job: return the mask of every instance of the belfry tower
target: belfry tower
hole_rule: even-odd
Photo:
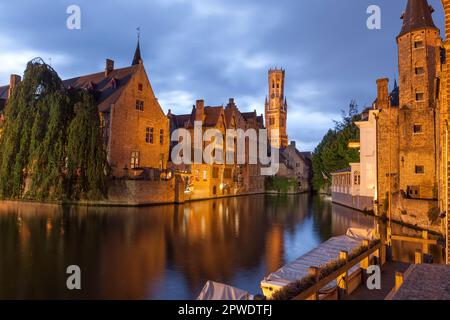
[[[278,149],[284,148],[288,146],[288,140],[286,124],[287,116],[287,101],[284,94],[285,73],[285,69],[270,69],[268,73],[269,87],[269,98],[266,97],[265,106],[265,112],[266,126],[268,130],[268,136],[271,146]]]

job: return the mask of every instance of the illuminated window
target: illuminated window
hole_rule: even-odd
[[[139,167],[139,151],[133,151],[131,154],[131,168],[134,169]]]
[[[219,168],[215,167],[213,169],[212,178],[215,179],[219,178]]]
[[[231,179],[232,173],[231,169],[228,168],[224,170],[224,178],[227,179]]]

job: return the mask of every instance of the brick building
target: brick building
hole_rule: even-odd
[[[298,184],[296,192],[307,192],[311,191],[312,167],[312,154],[309,152],[300,152],[296,147],[295,141],[291,141],[289,145],[284,148],[280,150],[280,169],[277,175],[289,178],[296,178]]]
[[[450,185],[449,174],[450,169],[449,154],[449,125],[450,91],[450,68],[449,64],[450,50],[450,0],[442,0],[445,16],[445,41],[442,49],[443,63],[441,68],[438,73],[440,81],[440,90],[439,94],[440,104],[440,157],[440,173],[439,196],[441,212],[445,212],[447,216],[443,220],[443,229],[445,230],[447,247],[446,258],[447,264],[450,264],[450,232],[449,228],[450,214],[450,202],[449,200],[450,196],[449,189]]]
[[[281,69],[270,69],[268,72],[269,94],[268,99],[266,96],[265,107],[265,116],[268,133],[268,137],[271,145],[278,149],[284,148],[288,146],[287,125],[287,100],[284,94],[285,82],[285,70]]]
[[[133,176],[141,173],[146,169],[165,169],[168,160],[169,144],[169,123],[154,93],[141,58],[140,46],[138,42],[131,66],[116,69],[113,61],[107,58],[104,71],[62,81],[66,88],[78,88],[90,91],[96,99],[101,118],[107,152],[108,160],[112,170],[112,175],[116,177]],[[12,74],[9,86],[0,87],[0,111],[1,113],[9,97],[9,93],[20,81],[20,77]]]
[[[388,79],[377,80],[378,93],[374,108],[379,110],[377,134],[378,194],[378,213],[403,222],[433,229],[433,224],[438,230],[438,220],[430,218],[430,212],[437,210],[438,188],[439,120],[438,104],[439,84],[437,77],[440,67],[440,48],[442,43],[439,32],[432,19],[433,10],[425,0],[409,0],[405,11],[402,16],[403,24],[397,39],[399,76],[398,101],[396,92],[389,94],[388,87]]]
[[[264,192],[264,176],[261,176],[260,164],[248,164],[249,155],[248,138],[246,144],[246,164],[237,164],[236,158],[233,165],[225,163],[226,151],[233,151],[236,156],[236,142],[234,146],[227,145],[227,129],[243,130],[252,129],[258,130],[264,128],[263,117],[259,116],[255,112],[241,113],[235,104],[234,99],[230,99],[226,107],[220,106],[205,106],[203,100],[197,100],[190,114],[174,115],[169,109],[170,132],[181,128],[188,129],[192,138],[192,150],[195,150],[195,131],[194,126],[196,121],[202,123],[201,133],[202,137],[207,129],[216,129],[223,135],[223,146],[216,149],[223,154],[223,163],[206,164],[204,160],[196,162],[192,153],[192,165],[175,165],[171,163],[170,167],[183,175],[186,181],[186,199],[202,199],[242,194],[259,193]],[[203,142],[202,151],[211,143]]]

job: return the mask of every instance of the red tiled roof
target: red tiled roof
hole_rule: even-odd
[[[99,111],[104,112],[108,111],[111,105],[115,103],[118,99],[129,81],[138,68],[138,66],[132,66],[114,70],[107,76],[102,72],[81,76],[65,80],[63,80],[63,83],[66,88],[87,89],[92,91],[96,99]],[[7,100],[9,85],[0,87],[0,99]]]
[[[86,89],[93,90],[98,105],[99,111],[103,112],[108,111],[111,105],[115,103],[120,96],[127,84],[137,69],[137,66],[128,67],[114,70],[106,77],[105,72],[101,72],[69,79],[63,81],[64,87],[69,88]]]

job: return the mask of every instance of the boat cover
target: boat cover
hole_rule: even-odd
[[[230,286],[212,281],[208,281],[205,285],[197,299],[198,300],[253,300],[253,296],[252,296],[247,292],[243,290]]]
[[[280,286],[284,286],[303,278],[308,275],[309,268],[313,266],[319,267],[338,259],[340,251],[346,251],[350,253],[361,246],[363,239],[351,237],[347,235],[340,236],[331,238],[314,249],[310,251],[296,260],[288,264],[266,277],[263,281],[263,283],[268,284],[272,283]],[[349,270],[350,275],[360,267],[358,264]],[[328,287],[335,284],[331,283],[323,289],[330,288]]]
[[[374,229],[351,228],[350,228],[347,231],[346,235],[353,238],[357,239],[368,240],[375,240],[376,238]]]

